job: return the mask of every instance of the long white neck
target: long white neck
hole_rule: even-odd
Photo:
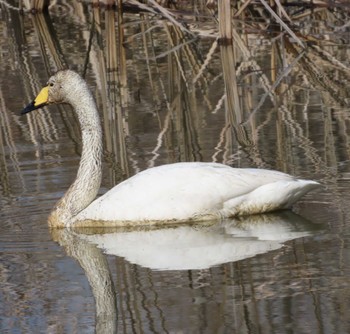
[[[53,227],[61,227],[69,225],[72,220],[76,215],[90,204],[95,198],[98,192],[101,183],[102,169],[101,163],[102,153],[102,132],[98,112],[93,98],[86,85],[81,88],[75,88],[71,93],[72,98],[69,101],[78,117],[82,133],[82,154],[76,178],[63,197],[58,202],[49,217],[49,225]]]

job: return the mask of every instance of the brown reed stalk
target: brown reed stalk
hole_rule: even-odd
[[[222,0],[218,1],[218,9],[219,31],[219,40],[220,44],[225,45],[233,44],[232,43],[232,26],[231,22],[232,18],[231,13],[231,0]]]
[[[39,42],[42,47],[42,53],[44,57],[45,61],[47,61],[47,69],[51,68],[48,63],[49,63],[49,58],[46,54],[46,49],[49,51],[56,67],[55,71],[67,68],[66,62],[58,40],[52,24],[51,18],[47,15],[44,15],[40,13],[37,15],[33,16],[33,20],[34,26],[36,30]],[[49,70],[48,69],[48,74],[51,74]]]
[[[107,131],[105,135],[110,137],[110,143],[113,154],[118,160],[125,176],[129,177],[128,155],[126,145],[126,136],[128,132],[126,128],[127,124],[123,114],[123,108],[129,103],[129,96],[127,84],[126,61],[126,57],[123,45],[123,34],[122,15],[120,11],[118,14],[118,38],[117,38],[115,26],[116,26],[116,18],[113,10],[107,10],[105,15],[106,19],[106,42],[107,62],[106,66],[107,70],[107,75],[109,94],[109,100],[111,104],[109,110],[110,114],[107,119],[109,120],[105,126]]]
[[[36,13],[44,12],[47,11],[50,4],[50,0],[31,0],[29,3],[30,8],[29,8],[31,12]]]

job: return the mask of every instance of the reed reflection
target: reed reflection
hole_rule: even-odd
[[[35,43],[29,49],[39,50],[47,73],[38,75],[44,68],[38,69],[27,50],[17,57],[23,77],[28,102],[38,90],[40,77],[48,77],[56,70],[68,65],[85,75],[95,89],[95,96],[104,121],[105,160],[109,166],[109,180],[113,184],[145,168],[166,162],[211,160],[236,165],[256,166],[277,169],[294,174],[291,166],[299,165],[296,156],[305,156],[302,168],[308,168],[307,174],[316,171],[325,176],[327,183],[332,177],[327,164],[337,165],[335,153],[326,163],[316,147],[313,132],[309,132],[309,126],[330,126],[332,113],[326,113],[323,118],[310,124],[310,116],[303,112],[304,118],[300,117],[298,105],[303,103],[305,112],[310,100],[321,96],[323,101],[327,103],[327,92],[342,107],[348,102],[344,90],[334,78],[329,75],[328,67],[336,65],[337,77],[347,78],[349,72],[335,58],[342,55],[334,48],[334,55],[328,54],[327,60],[321,60],[322,51],[314,46],[306,51],[304,42],[299,37],[297,45],[291,45],[284,34],[262,44],[263,35],[250,33],[247,38],[244,22],[234,22],[230,36],[235,43],[218,47],[215,32],[203,41],[181,25],[159,23],[147,12],[129,13],[118,7],[117,11],[94,8],[90,11],[86,11],[83,3],[74,4],[75,11],[69,14],[85,23],[85,30],[76,30],[74,38],[83,41],[74,50],[60,37],[62,33],[52,18],[58,19],[54,8],[44,15],[36,14],[32,18],[34,28],[30,37]],[[49,142],[57,140],[60,130],[52,115],[38,116],[29,118],[30,139],[36,144],[41,140]],[[70,136],[75,142],[79,152],[79,137],[76,126],[72,126],[72,117],[65,107],[59,109]],[[147,129],[152,131],[152,142],[146,147],[140,144],[143,134],[134,130],[143,119],[147,119]],[[324,132],[324,146],[334,145]],[[340,113],[335,115],[338,123],[344,121],[344,116]],[[208,127],[215,123],[218,127],[208,135]],[[15,38],[22,48],[26,40]],[[161,51],[156,47],[155,42],[165,46]],[[347,128],[341,128],[342,133],[347,137]],[[284,27],[290,36],[294,36],[288,27]],[[271,158],[271,151],[277,152],[277,157]],[[132,19],[135,15],[140,19],[135,23]],[[291,85],[290,80],[299,84]],[[303,72],[300,77],[299,66]],[[306,94],[306,99],[300,100]]]

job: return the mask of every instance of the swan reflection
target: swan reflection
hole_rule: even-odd
[[[73,233],[78,239],[95,245],[107,254],[119,256],[134,264],[157,270],[179,270],[204,269],[224,263],[236,261],[281,248],[286,241],[310,235],[316,226],[305,219],[289,211],[284,211],[279,213],[251,216],[237,219],[231,219],[209,225],[190,225],[167,228],[152,228],[134,229],[102,230],[90,229],[69,231],[65,233]]]
[[[142,229],[87,229],[83,230],[55,229],[51,231],[54,240],[64,247],[68,255],[76,259],[83,269],[91,287],[96,305],[96,333],[116,333],[119,325],[117,304],[123,308],[123,301],[117,302],[115,289],[107,258],[103,252],[125,258],[129,262],[145,267],[158,270],[174,270],[203,269],[223,263],[236,261],[281,248],[286,241],[310,235],[320,227],[289,211],[266,215],[252,216],[244,218],[224,221],[207,225],[180,226],[169,228],[162,228],[150,227]],[[170,298],[159,294],[158,299]],[[158,310],[161,303],[157,298],[159,304],[153,306]],[[162,310],[162,315],[167,314],[166,309]],[[121,323],[125,322],[121,312]],[[183,273],[187,272],[179,272],[180,277]],[[143,293],[149,293],[147,289]],[[151,304],[146,307],[152,308]]]

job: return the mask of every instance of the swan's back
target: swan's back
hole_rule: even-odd
[[[119,184],[95,201],[77,216],[77,220],[128,221],[172,221],[201,220],[206,219],[264,212],[286,207],[291,205],[305,193],[318,185],[316,182],[296,179],[289,175],[280,172],[260,169],[238,169],[215,163],[196,163],[179,163],[160,166],[146,170]]]

